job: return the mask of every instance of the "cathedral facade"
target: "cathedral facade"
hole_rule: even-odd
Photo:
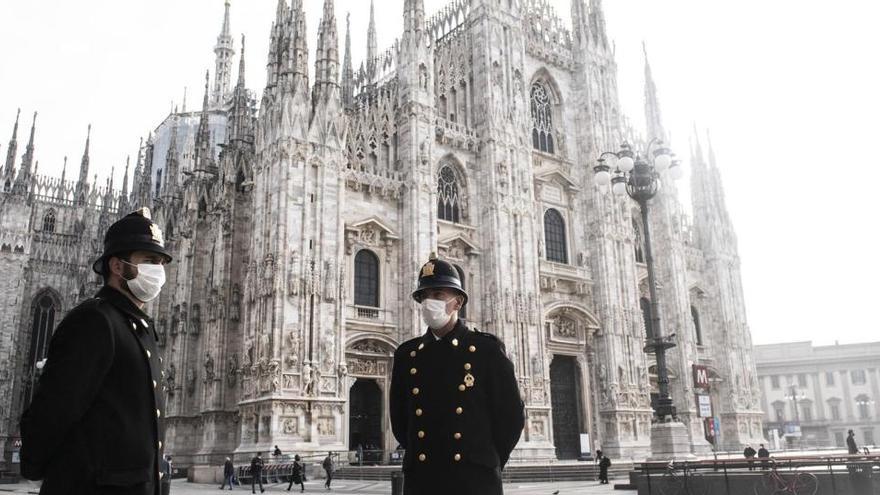
[[[650,455],[655,363],[643,350],[648,333],[644,309],[650,304],[638,206],[593,184],[592,166],[603,151],[664,136],[656,90],[646,61],[645,101],[648,127],[643,138],[624,125],[617,94],[617,70],[600,1],[572,0],[570,30],[544,0],[456,0],[428,18],[421,0],[405,0],[402,33],[389,49],[378,52],[372,8],[365,61],[355,70],[348,28],[341,49],[333,0],[325,0],[314,50],[310,51],[302,0],[280,0],[270,34],[266,84],[259,98],[245,86],[243,37],[236,84],[228,0],[215,51],[214,77],[207,76],[201,111],[173,110],[140,147],[130,192],[127,169],[122,191],[88,178],[88,139],[78,181],[40,177],[34,164],[33,128],[21,165],[15,168],[17,120],[8,152],[0,210],[0,274],[15,285],[3,298],[1,357],[4,364],[0,392],[14,399],[2,412],[1,436],[9,453],[51,331],[65,313],[96,290],[100,280],[88,269],[109,223],[134,207],[149,206],[175,256],[163,294],[146,308],[155,318],[164,352],[168,450],[180,465],[212,463],[231,453],[240,460],[275,446],[298,453],[338,451],[395,449],[387,409],[392,353],[398,344],[425,331],[411,296],[419,268],[433,251],[455,265],[471,298],[463,314],[469,324],[502,340],[515,367],[526,408],[526,425],[512,460],[566,459],[599,447],[613,458]],[[696,455],[711,450],[696,394],[710,395],[719,448],[734,449],[762,439],[762,412],[744,307],[735,234],[727,213],[715,156],[695,141],[691,148],[693,218],[685,216],[671,180],[652,203],[651,222],[663,323],[676,342],[669,355],[672,395]],[[693,380],[694,365],[705,371],[711,383],[700,385]]]

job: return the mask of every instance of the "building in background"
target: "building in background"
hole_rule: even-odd
[[[846,447],[847,430],[853,429],[858,445],[875,445],[880,437],[880,342],[840,345],[814,346],[808,341],[755,346],[754,354],[762,395],[761,407],[765,412],[764,423],[770,438],[772,429],[776,429],[790,447]]]
[[[418,269],[433,251],[455,264],[471,297],[464,313],[471,325],[500,337],[514,363],[528,418],[514,459],[568,459],[600,447],[610,456],[643,457],[651,453],[651,392],[657,388],[654,357],[644,353],[649,295],[640,217],[634,204],[594,185],[592,166],[601,152],[665,136],[655,84],[645,63],[645,109],[648,125],[643,137],[626,126],[617,97],[617,69],[600,2],[572,1],[570,30],[545,1],[489,2],[456,0],[428,19],[421,0],[405,0],[402,33],[392,47],[378,52],[372,15],[367,35],[368,59],[355,71],[348,29],[341,48],[333,0],[325,0],[316,38],[307,31],[302,1],[281,1],[271,28],[266,83],[258,105],[245,83],[243,39],[236,84],[231,84],[233,54],[229,1],[215,49],[213,84],[207,76],[201,110],[174,109],[140,148],[132,187],[96,189],[88,179],[87,153],[79,182],[38,177],[32,169],[33,139],[17,171],[14,130],[0,207],[0,277],[15,281],[14,290],[3,294],[2,330],[0,394],[16,398],[3,413],[0,439],[11,440],[51,331],[66,312],[97,288],[98,278],[88,270],[108,222],[134,207],[150,206],[175,257],[163,295],[146,307],[155,319],[164,351],[167,424],[166,448],[180,465],[215,463],[231,453],[241,460],[275,445],[298,453],[395,448],[386,409],[393,349],[424,330],[410,295]],[[652,205],[652,229],[664,322],[678,345],[668,353],[672,395],[695,454],[708,453],[707,432],[715,432],[722,450],[762,441],[762,411],[743,299],[735,232],[727,212],[715,155],[694,136],[691,148],[693,218],[684,215],[674,183],[667,181]]]

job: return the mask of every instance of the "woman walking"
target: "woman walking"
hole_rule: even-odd
[[[301,492],[304,492],[304,465],[300,461],[300,456],[295,454],[294,458],[294,462],[292,466],[290,482],[287,491],[290,491],[293,485],[297,484],[301,486]]]

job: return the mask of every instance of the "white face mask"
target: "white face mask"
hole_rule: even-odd
[[[446,325],[449,321],[451,314],[446,311],[448,301],[428,298],[426,298],[421,303],[421,315],[426,324],[433,329],[439,329]]]
[[[164,266],[155,264],[145,263],[135,265],[131,263],[122,261],[131,266],[136,266],[138,270],[138,274],[134,279],[126,280],[127,285],[132,294],[139,300],[143,302],[148,302],[156,298],[159,294],[166,280],[166,276]]]

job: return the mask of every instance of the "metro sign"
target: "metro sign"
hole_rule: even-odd
[[[709,389],[710,385],[708,375],[708,371],[706,366],[694,364],[692,367],[693,369],[694,385],[696,388],[700,388]]]

